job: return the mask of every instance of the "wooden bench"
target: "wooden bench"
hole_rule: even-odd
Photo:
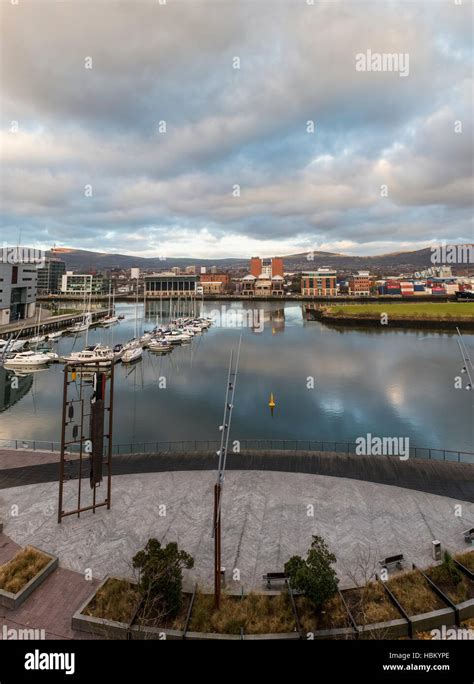
[[[399,554],[391,556],[379,561],[382,568],[389,570],[390,567],[395,566],[397,569],[402,570],[404,558],[403,554]]]
[[[287,582],[288,576],[283,572],[270,572],[262,576],[264,581],[267,583],[267,588],[271,589],[271,582]]]
[[[474,540],[474,528],[469,528],[471,529],[466,530],[463,532],[464,538],[466,543],[470,543],[471,544]]]

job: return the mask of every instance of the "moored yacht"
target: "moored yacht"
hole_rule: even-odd
[[[108,365],[115,360],[114,352],[108,347],[104,347],[99,344],[98,345],[87,347],[83,351],[71,353],[69,356],[63,357],[63,361],[69,363],[73,363],[77,362],[94,364],[98,363],[101,365]]]
[[[38,352],[28,351],[15,354],[15,355],[10,358],[6,359],[3,364],[5,368],[16,369],[38,368],[38,367],[47,365],[59,359],[58,355],[53,352]]]
[[[123,353],[121,359],[123,363],[131,363],[141,358],[143,353],[143,348],[140,346],[135,346],[126,349]]]

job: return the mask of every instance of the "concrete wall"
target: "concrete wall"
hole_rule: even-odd
[[[257,470],[316,474],[360,480],[412,489],[466,501],[474,502],[474,464],[457,463],[413,458],[402,462],[398,457],[380,456],[367,456],[329,452],[261,451],[233,453],[227,460],[227,470]],[[215,453],[174,453],[113,455],[113,475],[138,473],[198,470],[216,470]],[[0,471],[0,489],[21,485],[57,481],[57,463],[34,465],[24,469],[5,469]],[[76,465],[71,465],[71,477],[77,477]]]

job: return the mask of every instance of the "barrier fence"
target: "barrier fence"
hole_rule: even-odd
[[[357,444],[353,442],[291,439],[238,439],[239,451],[290,451],[302,453],[307,452],[332,452],[352,454],[357,454]],[[181,440],[177,441],[162,441],[126,443],[115,444],[112,449],[114,454],[139,454],[172,453],[180,454],[187,453],[207,453],[218,450],[220,446],[220,440]],[[409,446],[409,458],[429,459],[465,463],[474,463],[474,452],[415,446]],[[6,439],[0,439],[0,449],[5,449],[60,452],[61,442],[38,440]],[[73,453],[79,451],[79,444],[76,449],[68,449]],[[389,453],[382,455],[393,455]]]

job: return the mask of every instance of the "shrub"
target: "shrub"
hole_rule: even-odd
[[[179,551],[177,544],[172,542],[163,547],[157,539],[149,539],[144,549],[138,552],[132,559],[133,567],[139,570],[139,580],[138,587],[142,597],[151,603],[158,602],[166,614],[171,616],[176,615],[182,605],[182,568],[191,569],[194,565],[194,558],[184,551]]]
[[[335,555],[330,552],[324,540],[318,536],[313,536],[311,545],[305,560],[298,556],[293,556],[285,565],[285,572],[288,576],[292,587],[306,596],[314,606],[318,608],[337,593],[338,585],[338,579],[332,566],[336,561]]]

